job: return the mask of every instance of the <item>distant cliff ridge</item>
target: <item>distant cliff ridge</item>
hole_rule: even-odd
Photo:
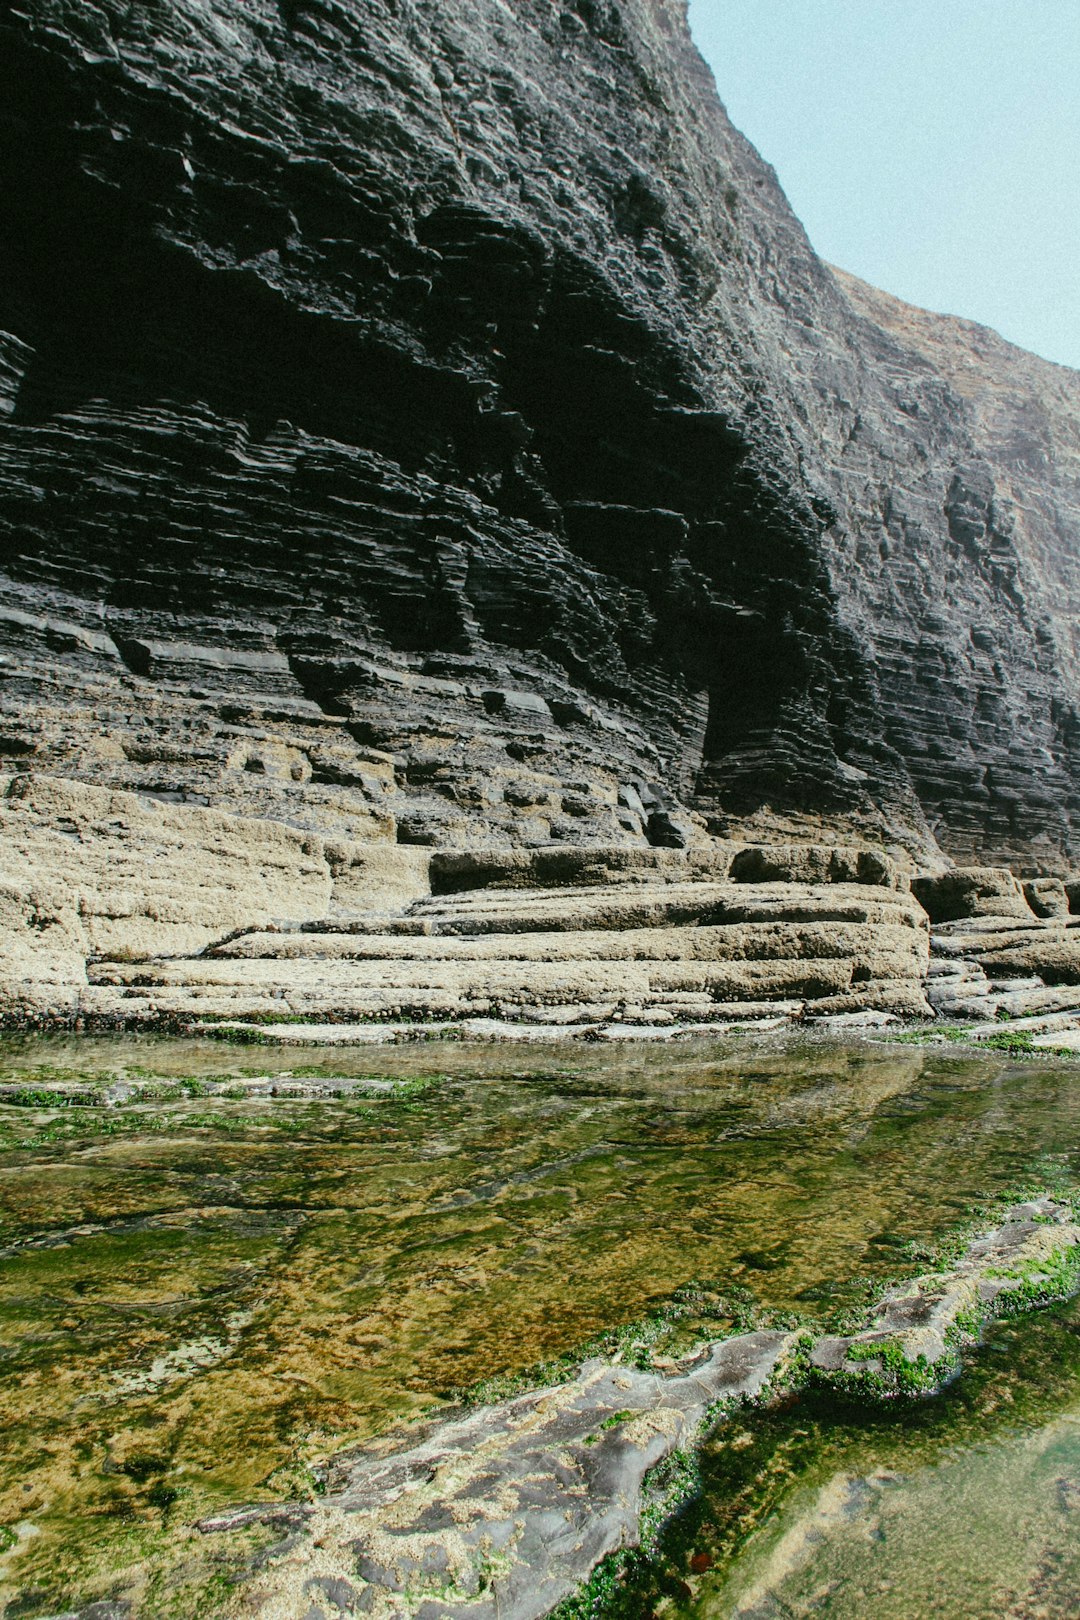
[[[1080,595],[1080,375],[1024,355],[981,328],[912,310],[820,263],[762,159],[728,123],[677,0],[158,0],[33,0],[3,21],[0,207],[1,766],[289,824],[321,838],[459,847],[706,844],[711,837],[869,843],[933,866],[946,857],[1056,874],[1074,869],[1080,841],[1080,717],[1076,708]]]

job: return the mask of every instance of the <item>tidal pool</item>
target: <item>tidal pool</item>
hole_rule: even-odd
[[[619,1592],[610,1612],[622,1616],[656,1613],[706,1620],[797,1620],[813,1615],[847,1620],[1074,1620],[1080,1611],[1080,1311],[1075,1303],[995,1327],[956,1382],[932,1400],[867,1408],[822,1391],[808,1392],[781,1411],[754,1411],[717,1430],[701,1454],[702,1493],[670,1527],[656,1559]]]
[[[925,1269],[929,1246],[983,1206],[1025,1187],[1076,1188],[1080,1068],[910,1047],[731,1040],[671,1047],[513,1049],[432,1043],[386,1049],[285,1050],[153,1037],[9,1039],[0,1051],[0,1422],[0,1584],[9,1617],[53,1614],[116,1592],[151,1616],[229,1613],[242,1546],[211,1549],[190,1525],[228,1502],[277,1499],[318,1490],[322,1459],[455,1392],[524,1372],[650,1313],[694,1281],[711,1289],[711,1333],[749,1309],[823,1320],[861,1304],[888,1279]],[[729,1552],[718,1552],[656,1602],[705,1605],[702,1614],[801,1613],[782,1581],[836,1582],[830,1566],[795,1553],[801,1514],[827,1514],[832,1482],[807,1455],[788,1470],[812,1496],[772,1513],[761,1591],[730,1587]],[[852,1535],[823,1538],[838,1559],[853,1559],[861,1520],[851,1509]],[[833,1470],[858,1479],[877,1470],[871,1419],[865,1461]],[[890,1415],[888,1432],[915,1433],[915,1421]],[[745,1543],[761,1530],[759,1506],[751,1507]],[[846,1420],[824,1413],[821,1428],[840,1435]]]

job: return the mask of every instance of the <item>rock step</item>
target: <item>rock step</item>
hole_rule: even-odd
[[[1033,1036],[1032,1045],[1040,1049],[1060,1049],[1071,1052],[1080,1052],[1080,1028],[1062,1028],[1056,1032],[1038,1033]]]
[[[991,999],[987,981],[976,981],[972,980],[946,987],[938,983],[930,982],[927,987],[927,997],[933,1007],[940,1007],[961,1000],[966,1001]]]
[[[931,1001],[931,1005],[938,1016],[946,1021],[964,1023],[978,1023],[988,1021],[996,1021],[996,1006],[990,998],[967,998],[959,997],[955,1000],[943,1001]]]
[[[89,978],[95,986],[165,989],[194,995],[200,989],[266,991],[277,988],[287,995],[305,994],[358,1001],[411,992],[443,992],[454,995],[512,996],[520,1000],[593,1000],[599,997],[638,998],[662,991],[694,991],[735,999],[754,999],[763,992],[804,999],[846,991],[855,981],[857,965],[850,957],[820,957],[722,962],[703,960],[612,960],[518,962],[498,959],[475,962],[404,960],[288,962],[259,959],[180,960],[151,964],[103,963],[90,970]],[[862,977],[906,979],[913,989],[921,984],[912,958],[881,955],[882,972]]]
[[[990,983],[981,964],[968,957],[942,957],[932,955],[928,966],[927,999],[938,1016],[951,1021],[976,1022],[996,1018],[997,1002],[992,998]],[[933,935],[932,950],[936,948]]]
[[[585,1041],[670,1040],[685,1036],[714,1037],[750,1030],[767,1031],[783,1028],[787,1017],[775,1014],[737,1023],[726,1017],[722,1021],[696,1025],[681,1023],[659,1024],[613,1020],[600,1023],[537,1023],[524,1020],[471,1016],[453,1020],[453,1034],[468,1040],[548,1044],[552,1041]],[[368,1046],[428,1039],[439,1027],[405,1022],[321,1023],[300,1022],[266,1025],[259,1030],[262,1040],[286,1046]],[[188,1034],[249,1032],[253,1025],[240,1019],[223,1019],[189,1025]],[[830,1021],[822,1018],[819,1022],[827,1029]]]
[[[996,983],[1011,979],[1023,983],[1035,975],[1044,983],[1080,985],[1080,933],[1072,923],[1066,925],[1057,919],[1043,921],[1033,920],[1031,924],[1000,926],[1000,919],[976,919],[946,926],[953,931],[946,933],[935,927],[931,937],[931,956],[938,960],[953,958],[975,959]]]
[[[1012,1015],[1021,1016],[1028,1013],[1034,1014],[1064,1011],[1080,1011],[1080,990],[1075,986],[1044,986],[1040,984],[1037,989],[1018,991],[996,995],[998,1008]]]
[[[995,1033],[1032,1033],[1057,1030],[1067,1030],[1075,1027],[1080,1019],[1080,1006],[1067,1010],[1014,1018],[998,1024],[996,1030],[984,1029],[975,1030],[971,1032],[972,1039],[986,1039]]]
[[[707,996],[693,1002],[665,995],[655,995],[643,1006],[621,999],[539,1004],[529,1001],[515,1002],[512,997],[461,996],[435,992],[392,998],[381,996],[343,998],[311,992],[254,991],[243,988],[200,987],[192,991],[175,987],[137,987],[122,991],[126,1009],[175,1013],[187,1010],[212,1011],[250,1017],[289,1010],[341,1014],[367,1019],[385,1016],[419,1016],[437,1018],[512,1006],[517,1020],[539,1023],[575,1022],[598,1023],[616,1018],[666,1022],[711,1023],[720,1017],[728,1021],[746,1021],[768,1016],[798,1018],[806,1003],[791,999],[718,1002]],[[105,1010],[113,1002],[107,991],[92,986],[85,996],[85,1011]]]
[[[731,961],[835,958],[842,955],[895,964],[899,972],[921,976],[925,960],[925,937],[905,927],[829,922],[793,923],[769,922],[725,927],[690,925],[679,928],[594,929],[572,932],[536,931],[518,934],[390,936],[380,934],[255,932],[234,938],[192,960],[220,963],[243,961],[413,963],[515,962],[562,963],[593,961]]]
[[[120,1016],[131,1021],[197,1016],[250,1021],[271,1013],[276,1019],[284,1013],[339,1022],[358,1019],[367,1024],[406,1019],[416,1025],[430,1025],[436,1032],[443,1023],[478,1017],[508,1018],[554,1028],[562,1022],[594,1025],[635,1016],[650,1024],[710,1028],[718,1021],[752,1022],[771,1015],[783,1020],[812,1015],[816,1020],[850,1014],[891,1013],[900,1018],[928,1018],[932,1013],[916,986],[882,980],[817,995],[807,1002],[759,987],[759,1000],[717,998],[710,1007],[676,1009],[656,994],[643,993],[639,1004],[623,996],[570,1001],[554,996],[549,1002],[531,992],[524,995],[463,995],[433,990],[400,990],[395,994],[347,994],[289,989],[258,990],[215,986],[131,987],[118,992],[114,987],[91,986],[83,993],[80,1010],[88,1015]]]
[[[947,979],[952,980],[985,979],[985,973],[981,965],[972,959],[959,957],[953,958],[932,957],[928,966],[928,979],[931,981]]]
[[[990,982],[981,968],[975,973],[967,973],[946,978],[928,978],[928,997],[933,1002],[940,999],[953,999],[959,996],[986,996],[991,993]]]
[[[1074,949],[1080,947],[1080,933],[1072,923],[1066,925],[1057,919],[1046,921],[1033,920],[1029,923],[1018,923],[1014,920],[976,919],[932,928],[931,949],[936,958],[946,958],[964,956],[983,962],[993,954],[1024,949],[1051,941],[1067,945]]]
[[[943,924],[933,924],[931,930],[931,947],[935,954],[940,953],[945,956],[962,954],[965,942],[970,945],[972,955],[984,948],[987,941],[998,939],[1024,939],[1032,936],[1044,937],[1050,928],[1064,931],[1064,925],[1058,923],[1048,924],[1032,917],[1026,920],[1009,917],[983,917],[979,918],[967,918]]]
[[[927,998],[937,1014],[948,1019],[977,1021],[998,1019],[1003,1014],[1009,1015],[1010,1027],[1017,1027],[1017,1021],[1027,1015],[1038,1015],[1062,1012],[1080,1012],[1080,990],[1071,986],[1046,986],[1040,981],[1030,981],[1035,987],[1001,993],[994,990],[991,981],[963,983],[956,988],[939,980],[928,984]]]
[[[926,926],[925,914],[909,894],[857,885],[800,886],[788,884],[741,885],[698,883],[694,884],[641,885],[552,892],[485,890],[419,901],[410,908],[407,921],[430,924],[432,934],[467,934],[587,931],[703,925],[728,926],[769,922],[790,924],[824,922],[898,926],[922,933]]]
[[[138,961],[102,958],[88,965],[87,1009],[135,1017],[192,1012],[242,1018],[283,1011],[334,1021],[454,1020],[482,1016],[548,1025],[618,1022],[662,1026],[766,1015],[764,1009],[780,1007],[787,1016],[845,1017],[870,1011],[921,1018],[932,1016],[923,991],[929,948],[925,914],[906,892],[858,884],[726,883],[700,881],[600,884],[544,891],[494,887],[422,898],[397,917],[317,921],[300,928],[267,928],[234,935],[196,955]]]

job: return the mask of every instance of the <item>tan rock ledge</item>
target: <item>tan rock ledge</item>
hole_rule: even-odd
[[[10,779],[0,804],[0,1016],[7,1024],[85,1021],[99,1027],[183,1027],[191,1023],[355,1026],[355,1034],[279,1035],[275,1039],[396,1039],[453,1024],[480,1038],[670,1038],[792,1018],[931,1017],[924,990],[930,949],[926,914],[890,860],[880,852],[824,846],[746,846],[719,840],[685,850],[595,847],[453,852],[394,845],[332,842],[274,822],[158,802],[58,778],[27,774]]]

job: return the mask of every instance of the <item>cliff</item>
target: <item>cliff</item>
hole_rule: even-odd
[[[1079,723],[1074,709],[1078,380],[964,324],[919,315],[834,273],[815,257],[768,167],[728,123],[675,0],[536,0],[511,10],[493,0],[219,0],[206,5],[34,0],[4,22],[2,346],[3,739],[7,764],[327,832],[442,845],[612,841],[680,843],[714,834],[846,838],[1064,871],[1076,840]]]

